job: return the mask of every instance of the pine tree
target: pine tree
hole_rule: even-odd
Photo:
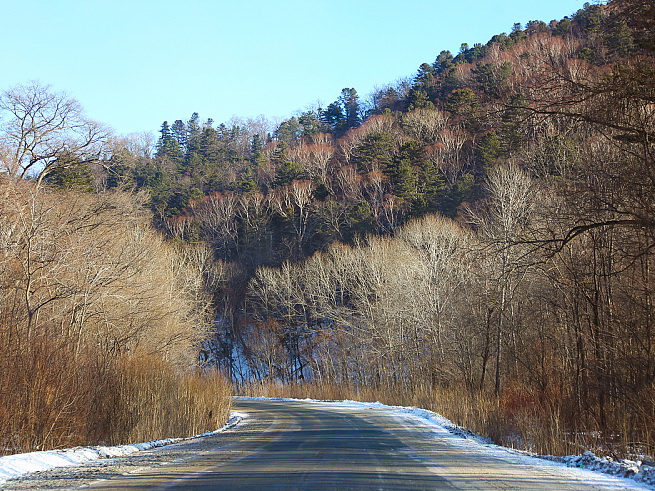
[[[447,50],[442,50],[435,61],[433,67],[436,74],[445,72],[454,66],[454,60],[453,56],[451,52]]]
[[[488,168],[492,166],[501,155],[502,151],[501,140],[495,132],[488,132],[480,141],[477,147],[476,152],[478,158],[484,168]]]
[[[276,166],[276,176],[274,182],[274,186],[280,186],[290,183],[295,180],[301,180],[307,177],[301,165],[297,162],[287,158],[287,151],[288,147],[284,141],[281,141],[277,146],[273,154],[271,159]]]
[[[250,148],[250,155],[249,160],[255,170],[262,163],[266,160],[263,153],[264,145],[261,135],[257,134],[254,134],[251,139]]]
[[[186,126],[184,122],[180,120],[176,120],[171,127],[171,132],[172,136],[178,143],[184,152],[186,152],[187,144],[187,136],[188,138]]]
[[[435,67],[426,63],[421,64],[413,81],[409,97],[409,102],[408,109],[411,110],[419,108],[433,108],[434,104],[432,103],[431,98],[434,94],[435,72]]]
[[[199,122],[199,117],[198,113],[194,112],[186,125],[188,142],[186,146],[185,165],[185,173],[192,174],[206,163],[207,160],[203,154],[203,137]]]
[[[158,157],[166,157],[174,163],[178,165],[182,162],[184,155],[178,141],[174,137],[170,127],[167,121],[164,121],[160,131],[161,135],[158,141],[156,155]]]
[[[332,132],[336,133],[341,131],[343,127],[345,119],[342,108],[337,102],[332,102],[325,110],[321,112],[321,120],[328,128]]]
[[[552,31],[554,35],[563,37],[571,33],[572,27],[572,23],[568,17],[564,17],[561,21],[559,21]]]
[[[343,130],[346,131],[350,129],[358,127],[361,123],[359,97],[356,90],[353,88],[343,88],[338,101],[342,109],[344,117],[344,123]]]
[[[327,131],[324,124],[320,119],[320,108],[317,112],[309,111],[302,113],[298,120],[302,128],[302,136],[308,139],[310,139],[319,133]]]
[[[64,154],[58,158],[56,162],[43,180],[59,188],[84,192],[94,192],[94,182],[91,170],[86,162],[81,162],[73,156]]]
[[[394,139],[392,135],[386,132],[377,132],[369,134],[365,137],[363,143],[358,147],[354,153],[354,160],[360,172],[368,172],[379,169],[385,172],[389,172],[392,166],[393,162]]]
[[[302,135],[303,129],[300,123],[295,116],[280,123],[274,132],[274,138],[279,141],[284,141],[288,145],[296,143]]]

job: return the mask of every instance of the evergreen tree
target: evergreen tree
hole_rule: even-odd
[[[523,94],[515,94],[512,98],[507,108],[503,113],[499,133],[503,150],[506,154],[510,154],[514,151],[522,147],[526,143],[525,128],[528,124],[527,119],[527,110],[524,108],[528,105]]]
[[[277,168],[274,182],[274,186],[280,186],[290,183],[295,180],[301,180],[307,177],[301,165],[297,162],[287,158],[287,153],[288,145],[282,140],[277,146],[273,154],[271,159]]]
[[[631,55],[636,51],[636,46],[633,34],[626,21],[619,18],[613,17],[608,20],[608,25],[605,30],[605,40],[612,53],[621,57],[626,57]]]
[[[464,116],[469,119],[473,116],[477,109],[479,102],[475,93],[471,88],[454,89],[446,100],[447,105],[446,106],[448,110],[454,114]]]
[[[536,20],[532,20],[527,23],[525,28],[525,32],[529,35],[537,34],[539,33],[548,32],[548,27],[545,22]]]
[[[274,138],[279,141],[283,141],[288,145],[294,144],[298,142],[303,133],[303,128],[299,121],[295,116],[280,123],[274,132]]]
[[[495,44],[499,45],[501,48],[505,48],[509,46],[511,44],[511,40],[510,39],[505,33],[500,33],[502,34],[494,35],[487,44],[487,46],[491,46]]]
[[[342,130],[346,131],[350,129],[358,127],[361,123],[359,97],[356,90],[353,88],[343,88],[338,101],[341,107],[344,117],[343,127]]]
[[[345,117],[342,109],[338,102],[334,102],[329,104],[325,110],[321,112],[321,121],[327,126],[330,131],[335,133],[340,132],[344,125]]]
[[[193,174],[206,163],[206,157],[203,153],[203,137],[199,122],[199,117],[198,113],[194,112],[186,125],[188,142],[187,142],[185,160],[185,170],[187,174]]]
[[[158,141],[156,155],[158,157],[166,157],[174,163],[179,165],[182,161],[184,157],[183,151],[178,142],[174,137],[171,129],[167,121],[164,121],[160,131],[161,135]]]
[[[330,132],[340,135],[344,134],[347,130],[358,127],[361,123],[361,110],[358,93],[354,88],[344,88],[337,100],[329,105],[324,111],[320,111],[320,119]]]
[[[180,120],[176,120],[171,127],[171,134],[173,138],[177,141],[181,148],[183,152],[186,152],[187,146],[187,131],[186,126],[184,122]]]
[[[429,160],[423,159],[420,161],[418,181],[418,190],[420,202],[419,212],[431,212],[438,211],[440,202],[442,198],[444,183],[442,175],[435,163]]]
[[[239,190],[243,193],[249,193],[254,191],[258,189],[257,183],[255,178],[255,174],[251,166],[246,166],[240,174],[237,186]]]
[[[495,98],[499,98],[503,92],[504,86],[512,73],[513,67],[510,62],[504,62],[499,66],[489,63],[478,63],[472,71],[478,85],[478,89],[490,97]]]
[[[93,176],[88,164],[77,159],[71,155],[64,154],[58,158],[56,162],[45,176],[44,180],[55,186],[63,189],[72,190],[83,192],[94,192],[94,183]]]
[[[302,128],[302,136],[308,139],[310,139],[319,133],[327,131],[327,128],[325,128],[325,124],[321,122],[320,115],[320,107],[317,112],[313,111],[307,111],[301,114],[298,120]]]
[[[375,132],[366,136],[362,144],[354,151],[354,160],[360,172],[368,172],[378,169],[388,173],[392,167],[393,161],[393,153],[395,144],[393,136],[386,132]]]
[[[512,43],[515,44],[527,38],[527,34],[523,29],[521,23],[515,23],[512,28],[512,32],[510,33],[509,37]]]
[[[501,155],[502,151],[501,140],[495,132],[488,132],[481,140],[476,150],[477,156],[484,169],[492,166]]]
[[[265,162],[264,152],[263,154],[264,147],[264,143],[260,134],[254,134],[251,139],[250,148],[250,155],[249,160],[253,168],[257,169],[261,163]]]
[[[602,13],[600,5],[592,4],[586,2],[581,9],[576,12],[573,17],[574,21],[584,30],[588,32],[596,32],[600,30],[602,23]]]
[[[572,23],[568,17],[564,17],[561,21],[557,23],[557,24],[552,31],[554,35],[563,37],[571,33],[572,27]]]
[[[433,65],[434,70],[436,74],[443,73],[450,69],[454,66],[454,60],[453,56],[451,52],[447,50],[442,50],[439,54],[435,61]]]
[[[458,207],[464,202],[472,199],[475,193],[476,186],[474,176],[470,173],[465,173],[460,177],[445,195],[440,204],[441,211],[446,215],[452,217],[456,215]]]
[[[434,92],[435,74],[435,68],[427,63],[421,64],[413,81],[409,97],[408,109],[411,110],[418,108],[431,108],[435,106],[430,99]]]
[[[167,215],[172,214],[168,207],[168,203],[172,196],[172,175],[161,165],[161,161],[151,160],[140,166],[134,168],[134,177],[137,187],[149,190],[151,200],[151,204],[154,208]]]
[[[362,201],[350,209],[347,217],[348,223],[348,229],[345,234],[345,239],[351,241],[358,237],[362,237],[373,232],[374,230],[374,219],[372,210],[370,205],[367,201]]]
[[[211,125],[205,124],[202,129],[196,151],[199,157],[202,157],[202,164],[206,166],[213,167],[219,165],[225,158],[223,146],[219,139],[218,132]]]
[[[394,185],[394,194],[408,201],[410,205],[410,214],[415,215],[436,210],[443,183],[439,172],[435,165],[423,158],[423,145],[415,140],[406,143],[401,147],[395,160],[392,181]]]

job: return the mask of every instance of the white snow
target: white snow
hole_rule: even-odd
[[[16,478],[32,472],[42,471],[58,467],[66,467],[79,465],[87,462],[104,458],[122,456],[149,449],[205,436],[214,435],[234,426],[247,416],[233,411],[226,425],[216,430],[186,438],[173,438],[116,446],[102,446],[78,447],[60,450],[42,451],[11,455],[0,457],[0,485],[9,479]]]

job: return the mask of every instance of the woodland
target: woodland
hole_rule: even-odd
[[[37,84],[5,90],[0,102],[5,124],[0,135],[0,346],[0,451],[69,444],[77,439],[119,441],[134,437],[142,421],[171,415],[137,416],[140,380],[151,380],[165,401],[174,391],[180,405],[167,411],[197,411],[193,425],[215,424],[231,384],[242,393],[366,399],[428,407],[497,442],[543,453],[568,454],[591,449],[603,455],[653,458],[655,447],[655,7],[651,0],[611,0],[605,4],[589,4],[562,20],[527,22],[482,44],[462,45],[458,54],[441,51],[434,61],[421,64],[414,76],[379,87],[364,101],[354,88],[343,88],[336,101],[278,122],[236,119],[221,125],[194,112],[189,119],[162,123],[156,142],[146,136],[114,137],[99,124],[81,120],[77,104]]]

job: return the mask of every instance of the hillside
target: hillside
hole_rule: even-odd
[[[344,88],[333,104],[293,116],[271,128],[263,120],[219,125],[194,113],[188,121],[163,122],[154,153],[144,141],[114,139],[95,156],[88,152],[95,140],[49,159],[36,183],[64,196],[145,195],[154,226],[189,260],[184,264],[203,285],[186,286],[190,312],[215,318],[211,331],[189,334],[204,366],[215,366],[240,385],[254,381],[306,385],[337,397],[373,394],[390,403],[420,403],[498,441],[541,452],[572,453],[589,448],[603,455],[653,456],[655,441],[655,333],[653,322],[655,220],[653,142],[655,131],[655,8],[648,0],[613,0],[604,5],[586,5],[570,17],[550,22],[532,21],[472,47],[464,44],[456,55],[443,50],[406,81],[388,84],[363,102],[354,88]]]

